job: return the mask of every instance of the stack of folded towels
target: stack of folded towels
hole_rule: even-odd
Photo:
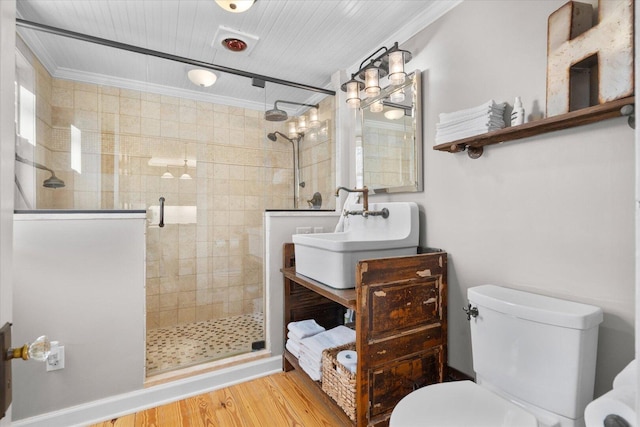
[[[322,356],[323,350],[340,346],[355,342],[356,338],[355,331],[345,326],[337,326],[337,327],[301,340],[300,345],[299,366],[315,381],[320,381],[322,376]]]
[[[491,100],[481,105],[473,108],[450,113],[440,113],[436,133],[436,144],[440,144],[477,135],[504,128],[505,124],[503,116],[506,103],[498,103]]]
[[[325,331],[325,328],[317,324],[315,320],[311,319],[295,322],[290,322],[287,326],[288,332],[285,346],[289,352],[297,358],[300,358],[300,344],[302,339],[312,336]]]

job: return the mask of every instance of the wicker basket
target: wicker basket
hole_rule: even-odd
[[[351,372],[343,365],[337,361],[337,354],[343,350],[355,350],[355,343],[345,345],[329,349],[323,351],[322,360],[322,389],[326,393],[338,404],[352,421],[355,421],[356,415],[356,374]]]

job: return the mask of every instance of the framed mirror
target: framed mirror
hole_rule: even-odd
[[[379,96],[363,100],[359,112],[360,122],[356,129],[356,171],[358,186],[366,185],[373,194],[382,193],[415,192],[423,190],[422,153],[421,71],[417,70],[407,76],[405,82],[399,85],[390,85],[382,89]]]

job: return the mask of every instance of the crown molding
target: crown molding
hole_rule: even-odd
[[[262,111],[266,108],[264,103],[205,93],[179,88],[127,79],[96,73],[92,73],[59,67],[52,76],[55,78],[80,82],[116,87],[125,89],[158,94],[162,95],[230,106]]]
[[[430,2],[428,7],[423,11],[416,15],[398,30],[389,37],[380,43],[381,46],[392,46],[396,41],[401,45],[436,21],[465,0],[436,0]],[[348,68],[350,74],[357,71],[362,60],[362,58]]]

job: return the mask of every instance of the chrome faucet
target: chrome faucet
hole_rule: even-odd
[[[365,185],[362,189],[350,189],[346,187],[341,186],[336,189],[335,197],[339,197],[340,189],[350,193],[359,192],[357,193],[362,193],[362,197],[363,211],[351,211],[345,210],[343,214],[344,216],[353,215],[361,215],[366,218],[370,215],[373,216],[381,216],[386,219],[389,215],[389,212],[387,208],[383,208],[382,210],[378,211],[369,211],[368,202],[368,189]]]

